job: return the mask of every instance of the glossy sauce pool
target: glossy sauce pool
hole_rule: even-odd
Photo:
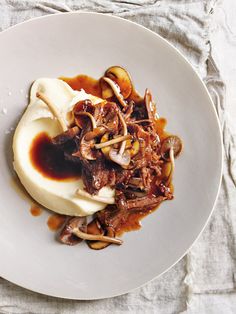
[[[33,165],[42,175],[48,178],[59,181],[64,180],[70,180],[77,179],[80,175],[81,171],[80,167],[76,164],[76,166],[73,162],[65,160],[64,154],[62,150],[58,149],[58,147],[52,143],[51,138],[44,132],[37,135],[34,139],[31,145],[30,154],[30,158]]]

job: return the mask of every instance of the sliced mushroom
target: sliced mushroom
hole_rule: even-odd
[[[171,167],[170,171],[165,183],[166,186],[169,186],[172,180],[174,170],[175,166],[175,162],[174,159],[179,156],[180,153],[182,149],[182,143],[179,137],[173,135],[168,137],[162,142],[161,150],[161,154],[162,158],[166,160],[166,161],[170,161]]]
[[[115,200],[114,197],[104,197],[96,195],[89,194],[89,193],[83,190],[79,189],[77,189],[76,194],[85,198],[91,199],[91,200],[107,204],[115,204]]]
[[[63,243],[69,245],[75,245],[81,242],[82,240],[83,239],[79,238],[73,234],[73,230],[75,227],[79,228],[84,232],[86,232],[86,217],[74,217],[76,218],[71,218],[66,224],[59,236],[59,240]]]
[[[111,79],[107,77],[103,77],[102,80],[103,80],[107,83],[109,84],[109,85],[113,91],[119,102],[124,108],[125,106],[126,108],[127,104],[124,99],[123,95],[121,93],[119,86]]]
[[[87,241],[88,246],[92,249],[96,250],[100,250],[105,248],[111,244],[112,243],[101,241]],[[115,238],[115,232],[113,228],[111,227],[107,227],[106,234],[106,236],[113,238]]]
[[[128,72],[123,68],[119,66],[112,66],[105,72],[105,76],[109,77],[111,79],[116,82],[116,83],[120,88],[121,94],[122,94],[124,99],[127,99],[130,95],[132,91],[133,87],[131,78]]]
[[[102,97],[103,99],[107,99],[111,98],[114,94],[114,93],[109,84],[101,78],[100,81],[100,85],[102,92]]]
[[[52,103],[46,95],[40,92],[37,92],[36,95],[39,99],[43,101],[48,107],[49,109],[56,118],[58,121],[60,125],[63,132],[67,131],[68,129],[68,128],[65,121],[57,107]]]

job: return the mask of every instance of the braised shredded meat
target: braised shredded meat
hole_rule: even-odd
[[[172,158],[178,155],[182,147],[181,142],[177,143],[180,147],[171,147],[170,140],[165,143],[165,149],[163,153],[163,142],[167,136],[158,132],[158,119],[150,91],[146,90],[144,98],[138,97],[131,98],[132,94],[122,95],[118,88],[119,82],[117,76],[114,82],[108,79],[101,85],[107,87],[110,82],[110,90],[103,90],[104,94],[113,92],[113,95],[95,105],[89,100],[79,101],[72,110],[73,120],[69,130],[59,135],[53,139],[53,143],[62,149],[66,158],[80,165],[82,169],[82,177],[85,191],[91,195],[96,195],[103,187],[107,186],[115,189],[115,203],[96,213],[93,218],[93,227],[87,230],[94,230],[94,226],[99,226],[99,233],[108,234],[114,234],[127,220],[131,214],[139,212],[145,213],[156,207],[164,200],[169,200],[173,198],[173,192],[170,185],[174,167]],[[69,234],[70,227],[66,225],[61,236],[68,245],[76,243],[75,236]],[[91,248],[100,247],[98,243]],[[131,92],[126,89],[126,93]]]

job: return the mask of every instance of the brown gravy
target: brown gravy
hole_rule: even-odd
[[[32,204],[31,209],[30,207],[30,212],[32,216],[36,217],[41,215],[42,213],[42,209],[36,204]]]
[[[65,160],[63,152],[56,147],[56,146],[52,144],[51,138],[44,131],[35,137],[31,146],[30,153],[30,158],[33,165],[43,176],[59,181],[64,180],[68,180],[77,179],[80,175],[81,169],[77,166],[75,166],[72,162]]]
[[[157,207],[155,207],[142,212],[132,213],[130,214],[125,222],[118,227],[116,231],[116,235],[120,236],[121,235],[125,232],[133,231],[138,230],[141,228],[141,221],[144,217],[148,215],[157,209]]]
[[[56,231],[60,229],[65,222],[66,220],[66,216],[64,215],[57,214],[53,214],[51,215],[50,215],[47,221],[47,224],[50,230],[52,231]]]
[[[98,80],[95,79],[86,75],[78,75],[78,76],[71,78],[63,77],[59,78],[61,79],[67,83],[71,88],[75,90],[79,90],[84,89],[86,93],[91,94],[98,97],[101,97],[101,93],[102,93],[100,85]]]

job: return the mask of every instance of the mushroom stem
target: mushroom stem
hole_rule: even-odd
[[[41,100],[47,105],[49,109],[52,113],[57,119],[63,131],[64,132],[68,130],[68,128],[65,121],[61,115],[57,107],[50,101],[46,95],[40,92],[38,92],[36,93],[36,97],[37,97]]]
[[[152,120],[156,115],[156,118],[160,118],[159,117],[155,112],[153,108],[152,96],[150,90],[148,89],[146,89],[145,92],[144,100],[148,116],[148,119]]]
[[[76,192],[77,195],[90,199],[94,200],[95,201],[107,204],[115,204],[115,198],[111,197],[104,197],[96,195],[92,195],[85,191],[80,189],[77,189]]]
[[[174,151],[173,147],[171,147],[169,153],[170,160],[171,164],[171,170],[166,182],[166,186],[169,186],[171,182],[173,175],[173,174],[175,167],[174,155]]]
[[[105,147],[110,146],[117,143],[125,141],[132,138],[133,137],[129,134],[130,135],[121,136],[105,142],[103,143],[96,144],[93,146],[97,149],[100,149]]]
[[[86,234],[88,233],[83,232],[78,228],[74,228],[72,231],[73,234],[82,239],[86,240],[99,241],[120,245],[124,242],[120,239],[111,237],[100,235]]]
[[[135,124],[144,123],[152,123],[154,122],[149,119],[141,119],[143,120],[138,120],[131,122]]]
[[[93,131],[86,133],[85,138],[85,140],[89,141],[93,139],[98,136],[103,135],[106,131],[107,129],[106,128],[102,126],[103,127],[98,127],[93,129]]]
[[[123,127],[123,135],[126,136],[127,134],[127,126],[125,121],[121,113],[120,112],[119,110],[118,115],[120,120]],[[122,142],[122,143],[119,150],[119,154],[122,155],[124,153],[126,145],[126,141]]]
[[[75,114],[78,115],[84,115],[89,117],[91,121],[93,129],[95,129],[97,127],[96,122],[93,116],[88,112],[79,112]]]
[[[125,107],[127,106],[127,104],[124,100],[123,96],[120,91],[120,87],[111,79],[107,77],[103,77],[103,80],[107,82],[113,91],[115,95],[119,101],[122,106]]]

